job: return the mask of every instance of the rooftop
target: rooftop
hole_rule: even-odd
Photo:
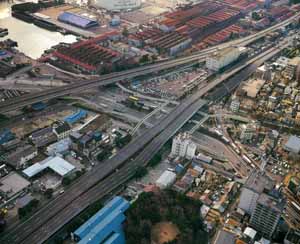
[[[71,164],[65,160],[60,157],[56,156],[54,157],[48,157],[48,158],[25,169],[23,172],[29,178],[34,176],[41,172],[47,168],[49,168],[55,172],[56,173],[63,177],[64,176],[71,172],[71,171],[75,169],[75,167]]]
[[[75,26],[82,28],[88,28],[99,25],[97,21],[93,19],[88,18],[84,16],[69,12],[63,12],[58,16],[58,20],[62,22],[68,23]]]
[[[2,178],[0,182],[0,192],[2,192],[7,195],[8,199],[9,198],[20,192],[30,185],[30,182],[28,181],[24,178],[16,173],[10,173],[10,174]]]
[[[254,191],[258,193],[262,193],[264,190],[265,189],[271,190],[274,186],[274,182],[268,177],[257,170],[253,170],[252,172],[246,181],[244,187],[245,187]]]
[[[94,239],[97,234],[101,232],[105,228],[114,221],[119,219],[121,221],[120,224],[125,219],[123,214],[125,210],[127,210],[129,206],[129,202],[128,202],[123,198],[119,196],[115,197],[109,202],[99,211],[88,220],[75,231],[74,234],[79,237],[82,241],[84,240],[88,240],[89,238]]]
[[[287,142],[284,147],[285,147],[286,150],[296,152],[300,152],[300,138],[294,135],[290,136]]]
[[[279,200],[272,197],[271,196],[264,193],[262,193],[259,197],[257,201],[259,203],[267,207],[272,208],[272,209],[277,211],[278,212],[282,212],[284,206],[283,202]]]
[[[234,234],[230,232],[224,230],[220,230],[218,233],[215,241],[214,244],[233,244],[235,243],[235,239],[236,239]]]

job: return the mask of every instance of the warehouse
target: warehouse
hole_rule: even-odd
[[[84,118],[86,118],[87,114],[87,112],[85,110],[81,109],[75,113],[71,115],[66,117],[64,120],[66,122],[70,124],[73,124],[79,121]]]
[[[133,9],[137,8],[141,6],[142,2],[141,0],[95,0],[94,3],[95,6],[102,8],[104,8],[111,11],[125,10],[129,9]]]
[[[166,170],[159,178],[156,182],[156,185],[162,189],[166,188],[170,186],[175,182],[176,178],[176,174],[173,172]]]
[[[46,159],[38,163],[36,163],[24,170],[23,169],[23,174],[27,176],[29,178],[31,178],[42,172],[47,169],[51,169],[54,172],[62,177],[69,175],[69,174],[75,170],[75,167],[71,164],[63,159],[57,156],[55,157],[49,157]]]
[[[78,27],[84,29],[86,29],[97,26],[100,24],[95,20],[93,20],[86,17],[69,12],[64,12],[58,16],[58,20],[65,23]]]
[[[242,52],[246,52],[243,49],[235,47],[230,47],[228,48],[223,50],[215,53],[216,54],[207,57],[206,62],[206,67],[211,70],[216,71],[218,71],[225,67],[233,62],[238,59]]]

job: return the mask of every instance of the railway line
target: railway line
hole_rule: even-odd
[[[130,143],[118,152],[114,157],[95,167],[93,171],[83,176],[68,189],[63,195],[59,196],[41,209],[29,219],[19,225],[2,238],[0,242],[7,243],[41,243],[54,234],[58,229],[69,221],[89,205],[125,182],[131,177],[137,165],[142,165],[148,162],[151,158],[165,143],[170,138],[171,138],[184,123],[206,103],[200,98],[209,91],[231,77],[234,84],[244,79],[254,72],[255,70],[252,64],[257,62],[256,66],[280,51],[284,45],[266,51],[242,65],[242,66],[223,75],[218,79],[209,83],[200,90],[186,99],[179,105],[166,117],[165,117],[150,129]]]

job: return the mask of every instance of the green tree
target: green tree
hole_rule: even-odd
[[[139,61],[141,63],[147,63],[151,60],[150,59],[148,54],[146,54],[142,56]]]
[[[68,176],[64,176],[66,177],[63,177],[62,181],[62,185],[66,186],[71,184],[71,180]]]
[[[47,199],[48,199],[52,198],[53,194],[53,189],[52,188],[48,188],[45,192],[46,193],[44,193]]]
[[[256,20],[256,21],[261,19],[260,15],[256,12],[253,12],[252,15],[252,19]]]
[[[141,178],[147,174],[147,172],[148,172],[146,167],[142,166],[138,166],[135,172],[134,178],[135,177],[137,179]]]

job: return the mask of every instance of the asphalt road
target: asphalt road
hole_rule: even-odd
[[[287,25],[292,21],[300,17],[300,12],[290,18],[260,32],[240,39],[225,43],[212,47],[208,48],[190,56],[153,64],[129,70],[125,71],[112,73],[113,74],[104,75],[99,79],[79,82],[75,84],[69,85],[63,87],[50,89],[38,93],[34,93],[11,100],[6,101],[0,103],[0,113],[3,113],[22,108],[26,106],[30,105],[34,103],[44,101],[62,96],[80,92],[84,89],[88,89],[99,86],[103,86],[139,76],[148,74],[162,70],[176,67],[176,66],[199,60],[200,59],[204,61],[206,56],[220,49],[228,47],[234,45],[243,46],[248,44],[262,37],[266,34],[274,30]]]
[[[112,190],[121,182],[120,173],[126,178],[132,175],[131,167],[134,167],[136,161],[127,161],[138,156],[138,162],[143,164],[157,152],[168,138],[168,135],[172,136],[178,130],[194,111],[196,112],[204,103],[199,98],[231,76],[235,75],[227,82],[235,84],[245,79],[255,71],[256,66],[271,55],[277,54],[279,48],[267,51],[250,62],[260,59],[260,61],[254,65],[244,66],[245,69],[241,71],[242,68],[237,69],[229,74],[222,75],[222,77],[208,84],[207,86],[188,98],[173,110],[174,111],[164,118],[152,128],[120,150],[119,153],[112,158],[94,168],[94,170],[84,175],[67,190],[63,195],[59,196],[44,207],[29,219],[16,227],[0,240],[1,243],[26,243],[30,244],[35,243],[41,243],[57,231],[61,226],[79,213],[86,207]],[[117,167],[120,170],[111,175]]]

